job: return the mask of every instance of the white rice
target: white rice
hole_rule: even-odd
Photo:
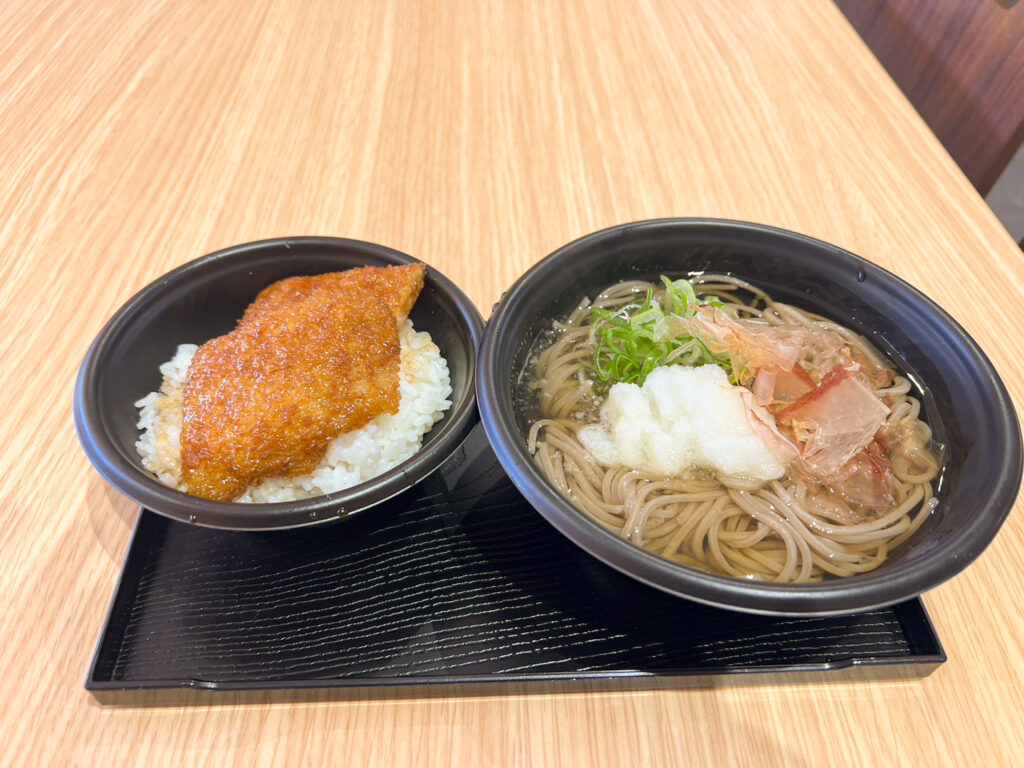
[[[341,435],[329,444],[323,461],[312,473],[293,477],[265,478],[252,485],[235,501],[265,503],[291,501],[343,490],[382,474],[415,454],[421,446],[423,437],[450,406],[451,385],[447,363],[427,332],[415,332],[410,320],[401,329],[400,407],[398,413],[380,415],[364,427]],[[193,344],[181,344],[172,359],[160,366],[163,381],[159,392],[152,392],[134,404],[141,410],[138,425],[142,433],[136,445],[144,466],[167,485],[185,491],[182,475],[180,437],[183,420],[183,389],[189,365],[198,347]]]

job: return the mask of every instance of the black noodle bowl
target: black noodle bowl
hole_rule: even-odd
[[[511,287],[488,322],[479,356],[477,390],[482,420],[500,461],[523,495],[561,532],[604,563],[659,589],[707,603],[751,612],[822,615],[865,610],[913,597],[953,576],[978,556],[995,535],[1016,498],[1021,472],[1020,432],[1009,396],[987,358],[962,328],[939,307],[904,281],[863,259],[823,242],[771,227],[719,220],[671,219],[624,225],[583,237],[540,261]],[[584,296],[594,297],[606,286],[629,279],[657,281],[659,275],[684,276],[710,272],[733,275],[756,285],[776,299],[829,318],[862,335],[886,355],[923,396],[924,418],[945,450],[942,471],[933,482],[939,502],[915,533],[874,570],[816,583],[770,583],[708,573],[670,561],[638,547],[576,509],[544,475],[527,450],[531,423],[536,417],[517,397],[516,387],[538,338],[550,332],[553,319],[567,317]]]

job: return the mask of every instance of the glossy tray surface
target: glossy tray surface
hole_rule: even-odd
[[[928,673],[946,658],[919,599],[858,615],[819,618],[767,617],[723,611],[664,594],[609,569],[565,539],[530,507],[506,478],[478,427],[454,457],[439,471],[408,492],[355,519],[313,529],[278,532],[231,532],[190,526],[143,510],[85,687],[96,690],[194,687],[231,690],[503,681],[575,680],[675,676],[741,681],[739,672],[853,672],[864,677],[916,677]]]

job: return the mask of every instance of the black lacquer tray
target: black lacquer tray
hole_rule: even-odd
[[[640,687],[652,680],[679,686],[815,680],[916,678],[931,673],[946,657],[919,599],[858,615],[796,618],[748,615],[704,606],[651,589],[603,565],[564,538],[528,505],[503,473],[479,427],[446,465],[413,489],[350,522],[282,532],[232,532],[196,527],[142,511],[86,684],[93,691],[183,688],[230,690],[335,688],[402,684],[566,681],[560,688],[599,680],[612,687]]]

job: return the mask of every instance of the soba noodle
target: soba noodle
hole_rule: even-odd
[[[929,450],[930,430],[919,418],[920,406],[907,379],[895,373],[890,384],[874,391],[889,407],[886,424],[911,423],[915,434],[911,447],[891,455],[893,504],[884,511],[866,509],[797,472],[767,483],[717,475],[707,470],[693,469],[681,477],[655,477],[627,467],[599,465],[576,437],[580,428],[596,422],[606,388],[595,376],[594,307],[616,311],[653,291],[656,298],[664,295],[663,286],[634,281],[611,286],[591,303],[584,300],[565,322],[556,323],[557,339],[536,358],[536,380],[542,416],[529,431],[529,449],[542,472],[563,495],[606,529],[660,556],[683,565],[733,577],[784,582],[805,582],[866,572],[876,568],[921,525],[935,505],[931,482],[938,473],[938,460]],[[748,283],[727,276],[704,276],[691,280],[700,296],[716,296],[736,317],[757,318],[767,324],[833,330],[864,359],[891,370],[883,357],[858,335],[840,325],[769,298]],[[744,294],[756,297],[753,304],[743,300]]]

